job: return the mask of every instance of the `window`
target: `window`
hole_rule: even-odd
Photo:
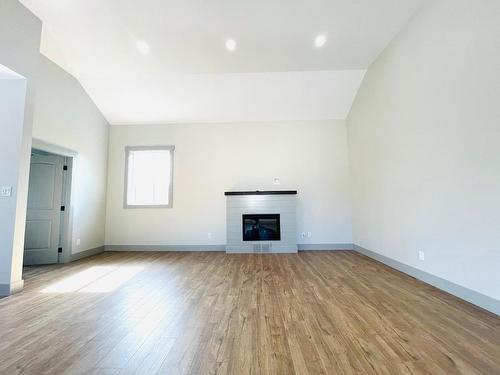
[[[135,147],[129,146],[125,148],[126,156],[125,191],[124,208],[157,208],[161,207],[168,208],[172,207],[173,179],[173,156],[174,146],[142,146]]]

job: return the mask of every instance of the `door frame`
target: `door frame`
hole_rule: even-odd
[[[72,247],[72,237],[73,213],[71,201],[72,181],[74,163],[74,159],[78,156],[77,152],[70,149],[34,138],[32,139],[32,152],[60,156],[64,158],[64,165],[68,167],[63,173],[62,205],[65,206],[60,223],[60,243],[62,248],[62,252],[58,254],[58,263],[67,263],[71,261]]]

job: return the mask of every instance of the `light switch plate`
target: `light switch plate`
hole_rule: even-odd
[[[4,186],[0,188],[0,196],[5,197],[10,197],[12,194],[12,187],[8,187]]]

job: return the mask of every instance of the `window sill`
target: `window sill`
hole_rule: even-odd
[[[124,205],[123,209],[159,209],[172,208],[172,207],[171,203],[170,205]]]

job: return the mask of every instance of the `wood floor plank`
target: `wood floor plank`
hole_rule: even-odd
[[[0,374],[299,374],[500,374],[500,318],[375,261],[350,251],[324,251],[276,255],[171,252],[167,253],[106,253],[66,265],[25,268],[25,289],[22,293],[0,300]]]

